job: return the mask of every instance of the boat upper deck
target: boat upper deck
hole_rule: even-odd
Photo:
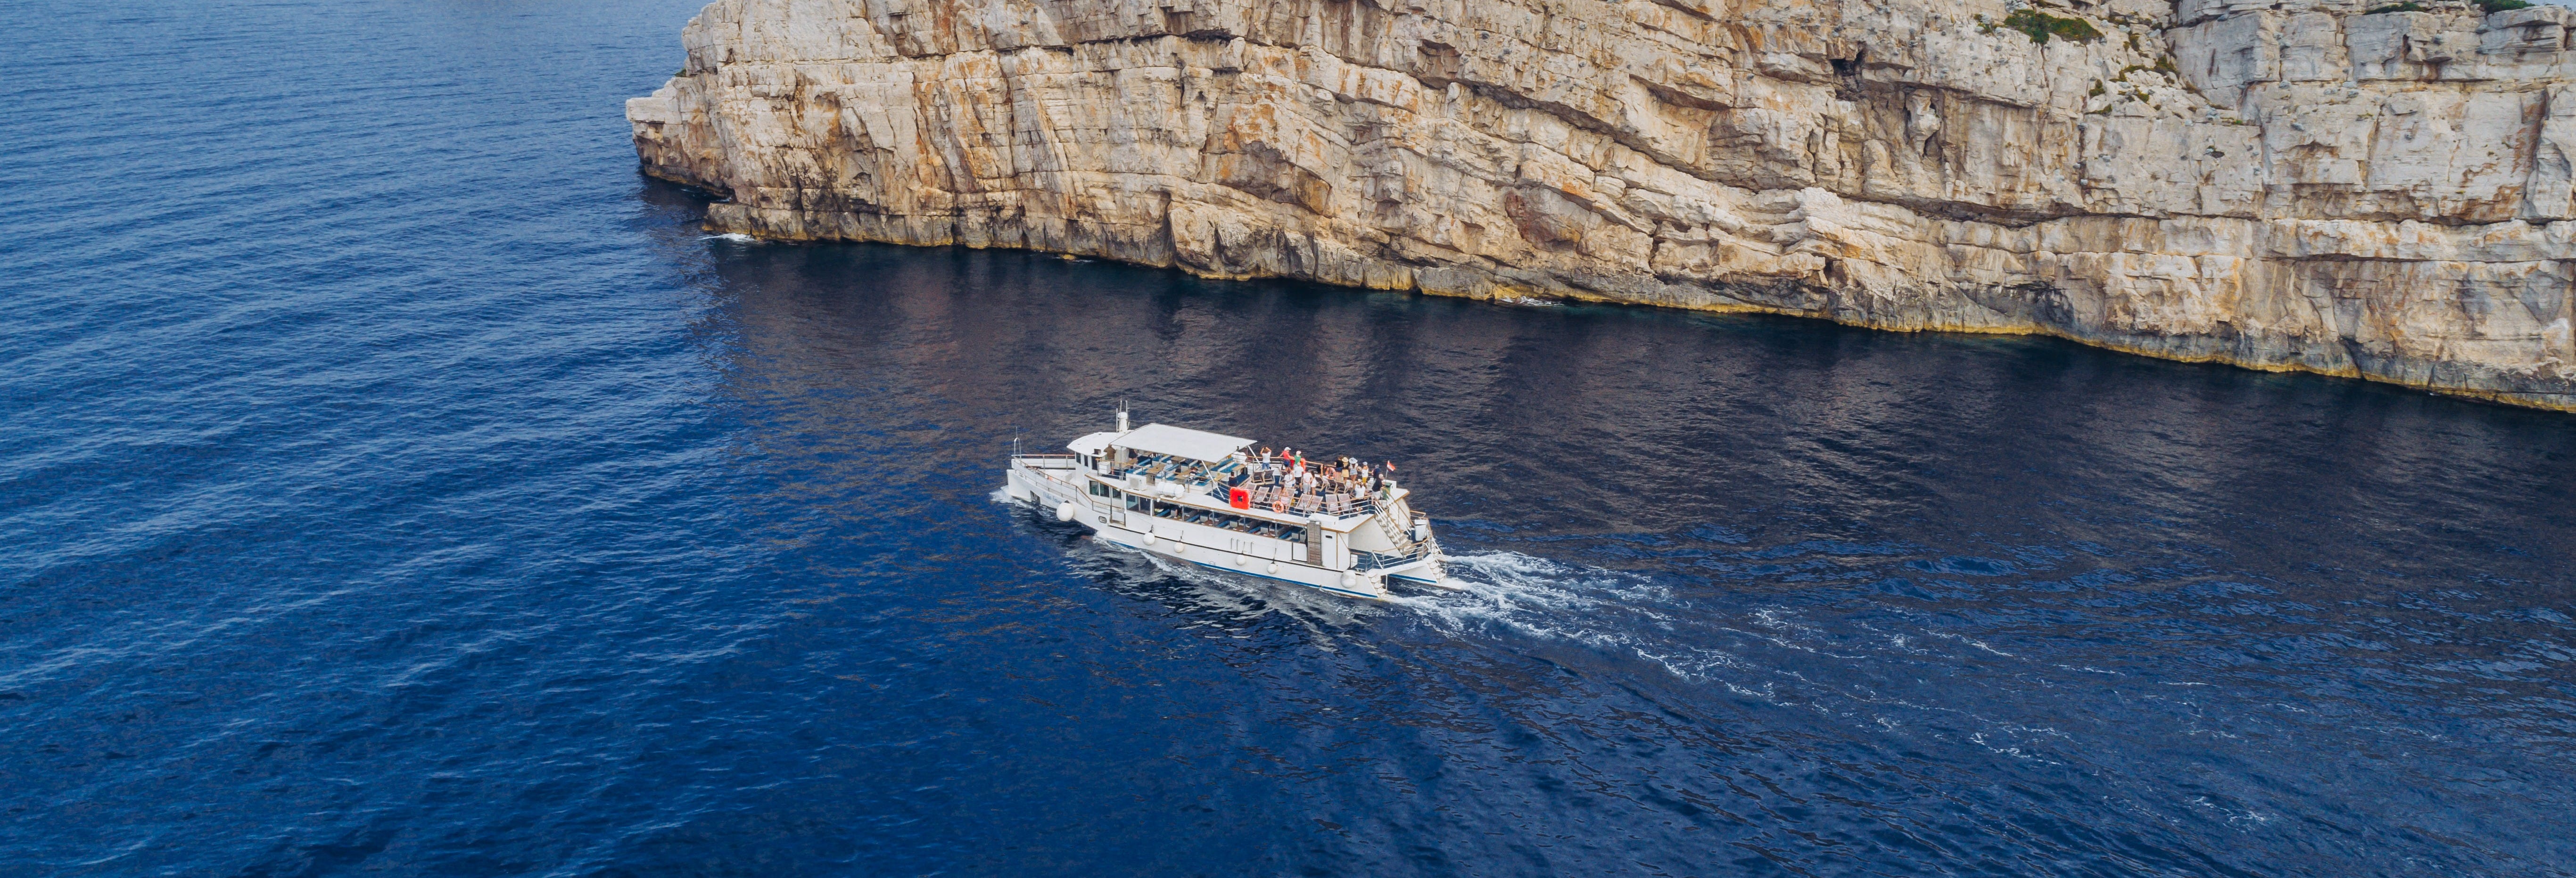
[[[1395,505],[1407,492],[1378,468],[1350,458],[1316,459],[1290,451],[1252,450],[1252,439],[1155,423],[1127,431],[1090,433],[1067,444],[1077,467],[1108,488],[1264,518],[1298,524],[1319,516],[1337,520],[1365,517]]]
[[[1093,468],[1093,478],[1122,490],[1177,500],[1288,522],[1304,522],[1319,516],[1337,520],[1363,518],[1395,505],[1410,492],[1390,479],[1367,477],[1332,466],[1307,466],[1281,458],[1237,457],[1216,461],[1147,454]],[[1235,506],[1238,489],[1245,505]]]
[[[1124,507],[1127,513],[1300,542],[1314,529],[1351,534],[1358,544],[1349,546],[1354,569],[1392,568],[1414,563],[1438,549],[1406,500],[1410,492],[1391,479],[1392,464],[1372,465],[1349,457],[1322,459],[1288,450],[1252,449],[1255,440],[1159,424],[1128,431],[1091,433],[1068,444],[1069,455],[1016,455],[1015,461],[1102,502]]]

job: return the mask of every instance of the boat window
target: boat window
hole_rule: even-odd
[[[1126,509],[1164,519],[1223,528],[1241,533],[1293,542],[1302,542],[1305,538],[1305,528],[1251,517],[1168,502],[1158,502],[1146,496],[1131,494],[1096,485],[1096,491],[1106,491],[1102,496],[1124,499]]]

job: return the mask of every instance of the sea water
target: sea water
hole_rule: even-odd
[[[678,68],[685,2],[91,4],[33,0],[0,60],[6,368],[0,379],[0,869],[6,875],[1785,874],[2550,875],[2576,871],[2576,540],[2576,419],[2352,381],[2153,361],[2038,339],[1878,333],[1799,319],[1479,303],[1274,282],[1199,282],[1167,271],[1008,252],[764,243],[701,230],[706,196],[638,176],[620,106]],[[1393,463],[1438,525],[1467,590],[1365,604],[1140,557],[998,498],[1004,456],[1107,427],[1119,402],[1153,420]]]

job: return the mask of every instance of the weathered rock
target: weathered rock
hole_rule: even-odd
[[[773,237],[1041,249],[1164,265],[1211,277],[1279,276],[1446,295],[1550,297],[1803,314],[1874,327],[2052,334],[2140,353],[2379,379],[2539,406],[2576,409],[2570,290],[2576,283],[2576,13],[2550,6],[2486,15],[2457,2],[2375,14],[2344,0],[2117,0],[2035,10],[2090,23],[2102,38],[2039,40],[2007,25],[2005,0],[718,0],[685,28],[686,68],[659,91],[627,103],[637,148],[649,173],[720,192],[709,226]]]

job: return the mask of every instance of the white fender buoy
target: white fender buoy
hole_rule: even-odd
[[[1355,585],[1355,577],[1350,572],[1342,572],[1339,577],[1339,584],[1345,588]]]
[[[1175,539],[1171,550],[1174,555],[1186,554],[1187,545]]]
[[[1076,518],[1078,511],[1073,501],[1067,501],[1058,506],[1055,515],[1060,522],[1071,522]]]
[[[1246,555],[1237,554],[1234,558],[1235,566],[1248,568],[1252,565],[1252,560]]]
[[[1151,547],[1157,543],[1157,537],[1150,533],[1144,535],[1142,542],[1144,546]]]
[[[1267,565],[1266,572],[1275,574],[1279,571],[1279,566],[1276,561],[1272,561]]]

